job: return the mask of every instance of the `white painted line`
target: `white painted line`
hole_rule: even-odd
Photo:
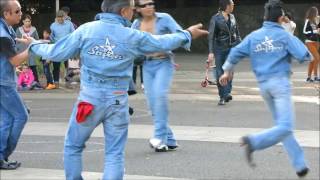
[[[64,170],[49,169],[27,168],[18,168],[17,170],[7,171],[1,171],[1,179],[8,180],[61,180],[65,179]],[[185,180],[187,179],[182,179],[166,177],[149,176],[129,175],[125,175],[124,179],[127,180]],[[96,172],[82,172],[82,175],[84,179],[89,180],[98,180],[102,179],[102,173]]]
[[[169,94],[169,98],[170,100],[183,101],[216,101],[220,99],[217,95],[209,94],[204,94],[192,93],[190,94]],[[37,94],[37,97],[33,94],[23,94],[24,99],[25,98],[40,99],[72,99],[76,100],[77,94],[47,94],[43,93],[41,94]],[[262,102],[263,100],[261,96],[259,95],[238,95],[234,94],[233,96],[234,98],[234,102],[246,102],[255,101]],[[292,96],[294,102],[300,103],[304,103],[319,104],[319,96]],[[145,100],[146,98],[144,94],[138,94],[130,97],[130,100]],[[252,90],[257,90],[253,88],[252,88]]]
[[[171,126],[178,140],[192,141],[215,142],[235,143],[239,143],[239,139],[243,136],[249,134],[261,131],[265,129],[257,128],[241,128],[219,127],[205,127],[183,126]],[[32,122],[28,122],[23,132],[23,135],[48,136],[64,136],[67,129],[68,123],[52,123]],[[305,147],[315,147],[319,148],[319,131],[301,130],[295,130],[294,133],[301,145]],[[153,131],[153,125],[129,125],[129,138],[140,139],[148,139],[152,137]],[[93,133],[91,137],[104,137],[102,126],[99,126]]]

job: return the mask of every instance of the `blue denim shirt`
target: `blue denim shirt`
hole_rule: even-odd
[[[309,61],[312,59],[312,55],[309,52],[304,44],[296,37],[285,31],[283,27],[280,24],[268,21],[263,22],[263,27],[251,33],[238,45],[232,49],[224,65],[223,64],[223,69],[228,71],[233,69],[234,65],[235,65],[242,59],[246,57],[250,58],[252,68],[259,82],[263,81],[275,76],[288,76],[291,71],[291,59],[292,57],[297,60],[301,63],[304,61]]]
[[[0,52],[0,85],[3,86],[8,86],[15,87],[16,85],[16,77],[15,68],[10,62],[8,55],[4,52]],[[16,46],[15,37],[16,39],[15,32],[11,26],[8,26],[6,22],[1,18],[0,19],[0,37],[5,37],[11,40],[12,46]]]
[[[168,14],[166,13],[162,13],[156,12],[155,15],[156,17],[155,30],[154,34],[159,35],[169,34],[177,32],[182,30],[181,26]],[[139,19],[135,19],[131,27],[134,29],[140,30],[141,22],[141,18],[137,18]],[[170,56],[172,55],[172,52],[170,51],[165,52]]]
[[[71,21],[67,20],[65,20],[63,24],[61,24],[57,22],[52,23],[50,27],[51,31],[52,31],[51,35],[51,39],[55,42],[67,35],[71,33],[75,30],[74,26]]]
[[[37,44],[37,41],[31,45],[31,51],[45,59],[48,59],[59,62],[74,56],[75,54],[80,53],[80,57],[82,65],[82,71],[81,82],[85,84],[88,71],[93,76],[97,76],[104,81],[105,79],[116,78],[124,80],[127,89],[132,75],[133,61],[136,57],[147,54],[159,51],[165,52],[181,47],[189,49],[191,44],[191,36],[189,32],[181,30],[174,34],[170,34],[159,36],[153,35],[129,28],[124,26],[129,22],[119,15],[108,13],[104,13],[99,15],[100,20],[87,23],[81,26],[71,34],[61,39],[54,44]]]

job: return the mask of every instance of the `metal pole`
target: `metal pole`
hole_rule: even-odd
[[[59,0],[56,0],[56,12],[60,11],[59,10],[59,6],[60,8],[59,4]]]

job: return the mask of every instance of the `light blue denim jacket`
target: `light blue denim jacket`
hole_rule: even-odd
[[[182,30],[181,26],[168,14],[166,13],[162,13],[156,12],[155,14],[156,18],[155,31],[155,35],[161,35],[174,33]],[[141,18],[137,18],[139,19],[135,19],[131,27],[134,29],[140,30],[141,22]],[[167,51],[166,53],[170,56],[172,56],[173,55],[171,51]],[[160,52],[159,50],[158,52]]]
[[[51,39],[55,42],[59,40],[65,36],[71,33],[75,30],[74,26],[71,21],[67,20],[65,20],[63,24],[60,24],[57,22],[52,23],[50,27],[51,31]]]
[[[153,35],[126,27],[128,21],[119,15],[108,13],[99,14],[99,20],[87,23],[81,26],[71,34],[63,38],[54,44],[36,44],[39,42],[35,42],[30,46],[31,51],[38,55],[42,56],[43,59],[48,59],[59,62],[74,56],[75,54],[80,53],[80,57],[82,65],[82,71],[81,81],[85,83],[87,80],[85,75],[89,73],[94,76],[98,76],[102,79],[111,78],[119,78],[124,80],[124,85],[127,90],[132,75],[133,61],[135,58],[142,55],[160,51],[165,52],[181,47],[189,49],[191,45],[191,36],[189,32],[181,30],[174,34],[170,34],[159,36]]]
[[[10,62],[9,58],[4,52],[0,52],[0,85],[2,86],[6,86],[15,87],[16,85],[16,77],[15,68]],[[16,44],[15,39],[16,37],[15,32],[12,27],[7,25],[7,23],[2,19],[4,18],[0,18],[0,37],[7,37],[12,40],[12,44]]]
[[[259,82],[263,81],[275,76],[289,76],[291,69],[291,59],[292,57],[297,60],[301,63],[304,61],[310,61],[312,58],[312,56],[307,49],[303,43],[296,37],[292,35],[285,31],[283,27],[277,23],[266,21],[263,23],[263,27],[251,33],[238,45],[232,49],[223,67],[224,71],[230,71],[241,60],[246,57],[250,58],[252,68]]]

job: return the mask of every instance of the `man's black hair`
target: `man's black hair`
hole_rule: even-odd
[[[122,8],[130,6],[130,0],[103,0],[102,5],[101,3],[101,8],[102,12],[109,13],[114,13],[119,14]]]
[[[65,12],[67,14],[71,13],[70,12],[70,8],[66,6],[62,7],[61,10]]]
[[[265,12],[264,17],[266,21],[278,22],[278,18],[284,15],[283,4],[283,2],[279,0],[270,0],[265,4],[264,9],[265,7]]]

